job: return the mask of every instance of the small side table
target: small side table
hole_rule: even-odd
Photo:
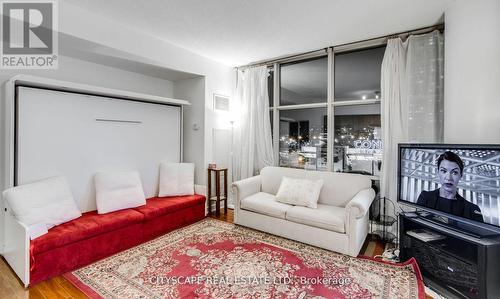
[[[228,182],[227,178],[228,168],[216,168],[214,169],[207,169],[208,175],[208,190],[207,195],[208,214],[211,215],[211,202],[214,201],[216,202],[216,208],[215,215],[218,216],[220,215],[220,200],[224,201],[224,214],[227,214],[227,203],[228,193],[227,188]],[[212,192],[212,172],[215,172],[215,190],[216,196],[214,197],[211,196]],[[221,172],[223,175],[223,182],[224,194],[225,195],[221,196]]]
[[[393,243],[397,242],[397,235],[391,232],[393,224],[397,222],[397,220],[395,217],[387,215],[392,213],[396,214],[395,204],[388,198],[384,197],[380,198],[378,195],[377,197],[372,203],[370,210],[370,232],[372,237],[377,236],[381,240],[388,243]],[[376,216],[372,212],[374,207],[379,210]]]

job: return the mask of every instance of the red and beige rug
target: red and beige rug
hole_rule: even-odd
[[[418,267],[413,260],[400,264],[388,264],[365,258],[354,258],[232,224],[208,218],[190,226],[177,230],[149,242],[120,253],[65,275],[64,276],[91,298],[301,298],[425,298],[424,288]]]

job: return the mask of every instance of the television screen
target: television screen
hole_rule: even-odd
[[[399,200],[419,207],[478,222],[494,225],[500,227],[500,145],[454,145],[420,144],[399,144],[399,181],[398,186]]]

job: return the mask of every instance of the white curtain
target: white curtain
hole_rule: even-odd
[[[444,113],[443,109],[444,103],[444,39],[442,34],[437,31],[428,34],[416,36],[410,36],[407,42],[406,80],[407,84],[408,108],[408,137],[410,142],[427,142],[431,143],[442,142],[444,138]]]
[[[410,36],[404,44],[400,38],[389,39],[382,64],[381,78],[382,112],[381,120],[383,133],[382,140],[384,145],[381,181],[381,195],[395,201],[397,196],[398,143],[410,142],[421,143],[438,143],[443,141],[444,58],[444,39],[441,33],[435,31],[428,34],[416,36]]]
[[[239,106],[238,111],[238,120],[235,125],[233,144],[234,153],[233,174],[233,180],[235,181],[250,177],[258,173],[263,167],[274,165],[274,156],[272,144],[268,89],[267,84],[268,71],[266,66],[238,70],[237,76],[236,102]]]
[[[407,104],[404,98],[405,79],[406,67],[406,53],[403,42],[398,38],[388,40],[387,45],[382,64],[381,83],[381,92],[382,96],[381,107],[381,118],[383,149],[383,156],[380,182],[381,184],[381,197],[387,197],[395,201],[397,189],[393,187],[397,184],[397,144],[407,140],[407,136],[405,129],[407,126]]]

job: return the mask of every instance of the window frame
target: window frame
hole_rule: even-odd
[[[313,108],[327,108],[327,171],[334,172],[333,153],[334,155],[334,141],[335,107],[346,106],[353,106],[373,104],[380,104],[382,100],[382,96],[378,99],[355,100],[345,101],[335,101],[335,56],[336,54],[353,52],[377,47],[386,46],[386,39],[378,40],[366,41],[333,47],[329,47],[323,50],[296,56],[282,61],[276,61],[271,65],[267,66],[274,71],[273,90],[273,106],[268,109],[272,112],[273,120],[273,132],[279,132],[280,118],[280,111]],[[280,105],[280,89],[281,91],[280,69],[281,65],[286,63],[306,61],[311,59],[322,57],[327,57],[327,102],[292,105]],[[274,133],[273,137],[274,157],[277,165],[279,162],[279,143],[280,135]],[[378,176],[372,176],[370,177],[378,178]]]

